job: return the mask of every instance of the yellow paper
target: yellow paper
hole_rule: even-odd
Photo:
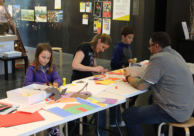
[[[98,103],[96,104],[102,107],[106,107],[106,104]]]
[[[77,86],[75,84],[71,84],[68,86]]]
[[[89,97],[86,99],[93,100],[90,102],[95,104],[100,102],[96,100]]]
[[[108,84],[116,83],[116,81],[106,80],[102,80],[104,81],[98,81],[97,83],[105,85],[110,85]]]

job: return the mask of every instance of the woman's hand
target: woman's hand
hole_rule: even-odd
[[[59,87],[59,84],[57,82],[53,82],[53,87]]]
[[[94,67],[94,72],[102,73],[103,74],[109,70],[105,69],[101,66],[96,66],[98,67]]]

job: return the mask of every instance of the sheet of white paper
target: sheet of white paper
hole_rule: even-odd
[[[46,106],[48,105],[44,103],[46,102],[43,103],[39,103],[31,105],[21,108],[18,109],[18,111],[29,112],[29,113],[33,113],[41,109]]]
[[[61,0],[55,0],[55,5],[54,9],[61,9]]]
[[[189,35],[188,28],[186,22],[182,22],[183,32],[184,30],[185,39],[189,39]]]

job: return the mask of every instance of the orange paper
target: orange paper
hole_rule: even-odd
[[[73,107],[81,104],[68,104],[64,106],[63,109],[64,109],[68,108]]]
[[[0,116],[0,127],[7,127],[19,125],[24,124],[35,122],[40,121],[46,120],[37,112],[33,113],[17,112],[15,113],[3,115]]]
[[[122,80],[120,78],[116,78],[110,77],[106,79],[109,80],[113,80],[111,81]]]
[[[76,98],[62,98],[56,101],[60,102],[59,101],[62,103],[73,102],[77,102]]]
[[[89,111],[84,108],[80,107],[81,108],[77,108],[77,110],[84,112]]]

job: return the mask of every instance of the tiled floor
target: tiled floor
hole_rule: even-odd
[[[5,98],[6,98],[6,91],[8,91],[17,88],[22,87],[24,82],[25,77],[25,73],[24,70],[16,70],[16,73],[14,74],[9,74],[9,80],[7,81],[4,80],[4,75],[0,75],[0,99]],[[63,65],[61,69],[59,66],[59,54],[58,52],[54,52],[54,62],[57,66],[57,70],[59,75],[61,78],[66,77],[68,84],[70,81],[70,80],[72,72],[71,66],[72,60],[72,54],[69,54],[63,53]],[[147,105],[147,100],[151,93],[151,91],[149,91],[145,93],[140,95],[139,96],[136,102],[135,106],[138,106]],[[153,131],[152,125],[144,124],[142,124],[142,126],[145,136],[154,136]],[[102,66],[110,70],[110,61],[108,60],[97,59],[97,64]],[[34,48],[30,48],[26,47],[26,49],[28,52],[29,61],[32,62],[34,58],[35,50]],[[86,135],[89,136],[94,136],[94,128],[90,128]],[[125,127],[121,129],[124,136],[127,136],[127,131]],[[112,133],[108,133],[108,136],[119,136],[118,134]],[[115,130],[115,128],[110,128],[111,130]],[[107,128],[109,128],[108,124],[107,122]],[[45,136],[47,135],[49,134],[45,134]],[[91,116],[88,117],[91,118]],[[108,123],[108,118],[107,121]],[[108,117],[108,114],[107,115]]]

